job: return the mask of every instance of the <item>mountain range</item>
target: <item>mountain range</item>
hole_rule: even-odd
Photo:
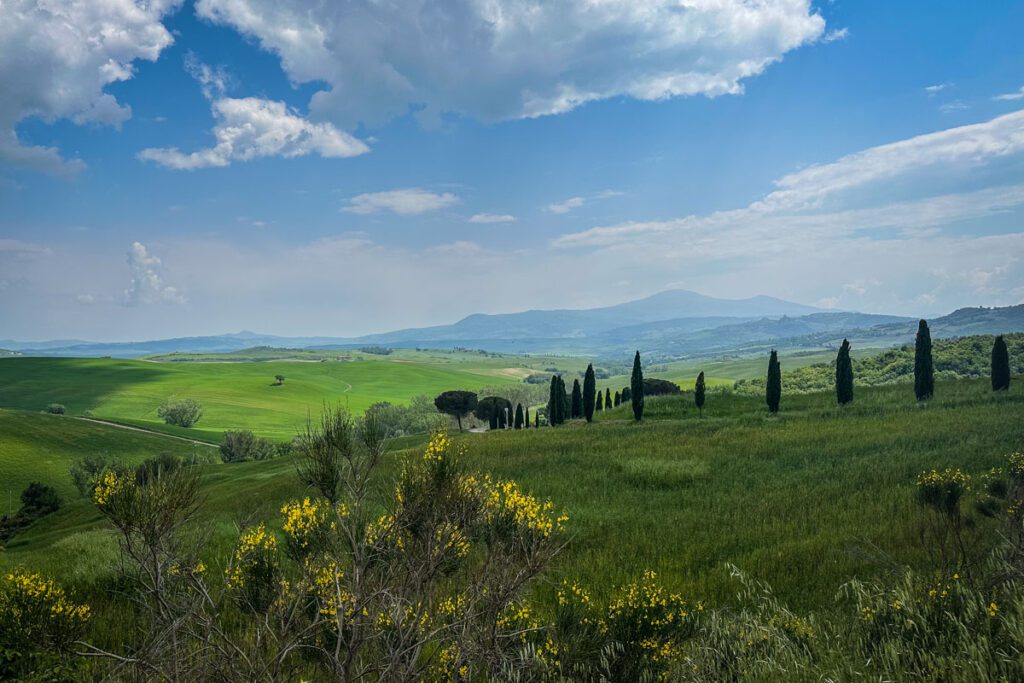
[[[685,290],[669,290],[635,301],[592,309],[531,310],[506,314],[472,314],[453,324],[400,330],[357,337],[285,337],[244,331],[230,334],[145,341],[108,343],[71,340],[36,342],[0,341],[0,348],[20,355],[137,357],[176,352],[212,353],[237,351],[258,346],[305,349],[348,349],[371,345],[401,348],[469,348],[514,353],[586,354],[597,357],[618,357],[637,349],[655,358],[665,359],[759,352],[769,347],[784,349],[817,349],[834,347],[844,337],[859,345],[884,347],[912,341],[918,319],[900,316],[828,311],[767,296],[738,299],[716,298]],[[1001,308],[964,308],[929,322],[935,338],[1024,331],[1024,305]]]

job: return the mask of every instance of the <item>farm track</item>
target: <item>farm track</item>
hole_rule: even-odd
[[[217,448],[219,445],[208,442],[165,433],[157,430],[153,430],[102,419],[74,416],[73,419],[109,426],[122,429],[160,436],[202,446]]]

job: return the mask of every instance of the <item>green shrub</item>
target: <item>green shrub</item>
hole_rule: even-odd
[[[272,442],[264,438],[256,437],[252,431],[248,430],[237,430],[224,432],[224,441],[220,446],[221,459],[226,463],[270,459],[277,455],[277,449]]]
[[[168,424],[188,428],[197,423],[203,414],[202,405],[194,399],[188,398],[177,400],[166,400],[158,409],[156,414]]]
[[[59,415],[65,414],[66,410],[65,405],[57,403],[52,403],[47,406],[46,412],[50,414]]]
[[[69,469],[69,474],[77,491],[84,497],[91,497],[95,484],[103,472],[108,469],[123,469],[123,466],[113,463],[104,456],[94,455],[85,457],[73,463]]]

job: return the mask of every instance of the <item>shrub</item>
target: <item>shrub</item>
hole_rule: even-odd
[[[58,583],[37,573],[16,569],[7,574],[0,585],[0,680],[74,680],[59,674],[59,668],[53,666],[57,658],[70,654],[74,643],[81,639],[91,614],[90,606],[73,600]],[[42,671],[46,671],[46,677],[37,677]]]
[[[36,520],[57,510],[62,506],[63,502],[57,491],[50,486],[37,482],[32,482],[23,491],[20,496],[21,506],[13,516],[3,516],[0,520],[0,542],[6,542],[17,533],[30,525]]]
[[[87,456],[75,462],[69,467],[69,473],[75,487],[82,497],[91,497],[97,481],[104,471],[111,469],[124,470],[123,466],[112,463],[106,456]]]
[[[51,486],[37,482],[31,482],[22,493],[20,497],[22,505],[22,510],[37,517],[52,513],[61,507],[63,502],[57,491]]]
[[[676,384],[670,381],[655,378],[645,377],[643,380],[644,396],[673,395],[677,395],[681,393],[681,388]]]
[[[194,399],[186,398],[185,399],[165,401],[157,410],[158,416],[168,424],[189,428],[198,422],[203,413],[202,405]]]
[[[154,457],[147,459],[135,467],[134,473],[136,482],[140,485],[145,485],[164,475],[175,472],[181,468],[183,464],[182,460],[177,456],[171,453],[163,452]]]
[[[61,415],[65,414],[66,410],[65,405],[57,403],[52,403],[47,406],[46,412],[50,414]]]
[[[256,437],[252,431],[248,430],[238,430],[224,432],[224,441],[220,446],[221,459],[226,463],[254,460],[264,460],[273,458],[278,453],[275,445],[270,441],[264,438]]]

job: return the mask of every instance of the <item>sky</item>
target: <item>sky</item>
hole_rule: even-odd
[[[471,313],[610,305],[677,287],[733,299],[764,294],[832,309],[935,317],[963,306],[1024,304],[1024,3],[1010,1],[865,3],[848,0],[351,0],[1,0],[0,5],[0,339],[135,340],[253,330],[271,334],[346,336],[455,321]]]

